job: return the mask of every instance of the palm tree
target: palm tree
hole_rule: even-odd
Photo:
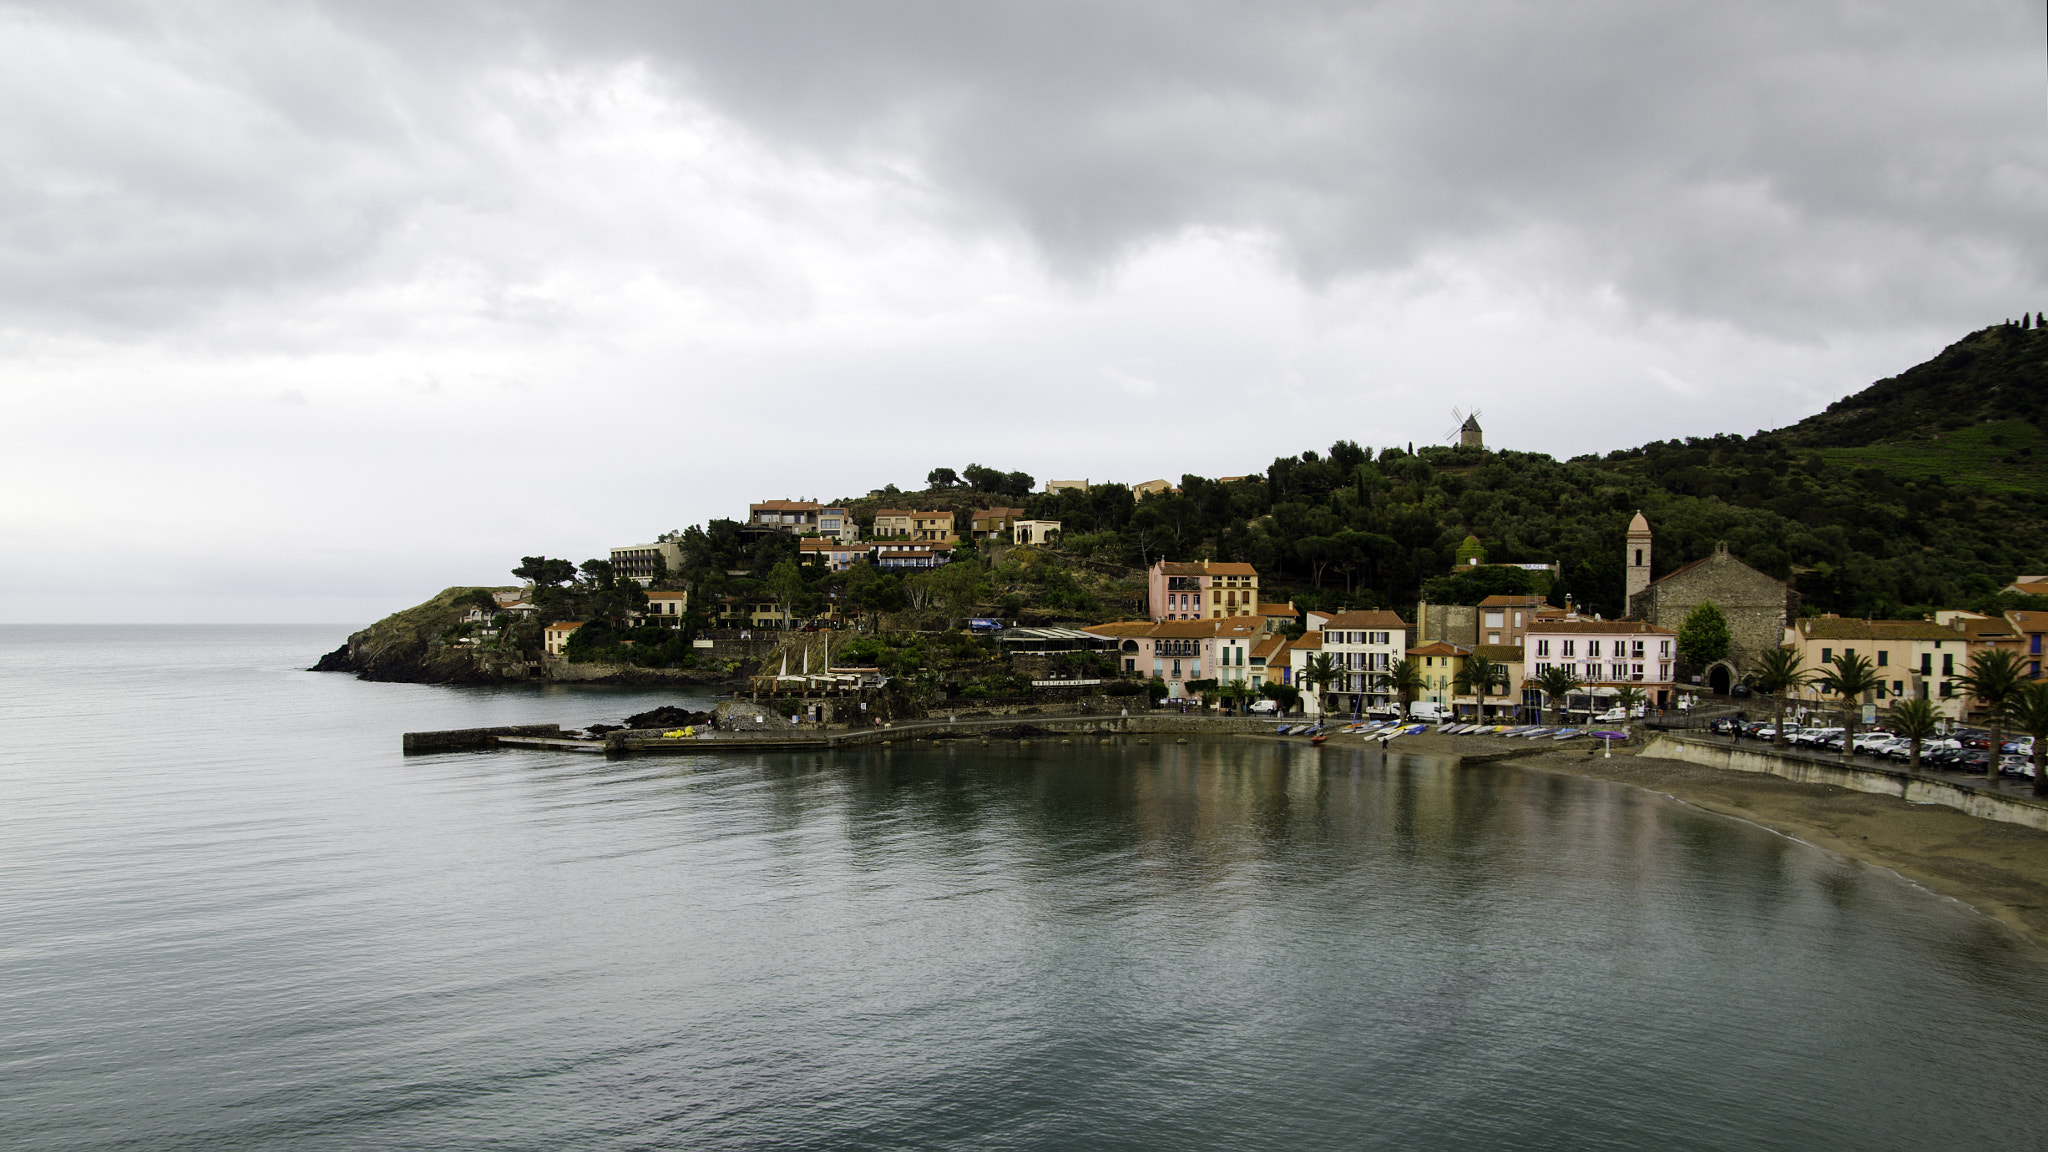
[[[1331,654],[1325,653],[1318,653],[1307,658],[1303,671],[1303,679],[1316,687],[1318,694],[1319,709],[1324,712],[1328,711],[1327,689],[1329,685],[1339,679],[1341,675]]]
[[[1970,659],[1968,672],[1957,678],[1957,682],[1986,710],[1990,737],[1990,752],[1987,768],[1987,779],[1997,780],[2003,740],[2003,723],[2007,706],[2027,685],[2019,654],[2009,649],[1982,650]]]
[[[1582,686],[1582,682],[1568,665],[1552,665],[1537,676],[1534,680],[1556,710],[1559,723],[1565,723],[1566,699],[1569,693]]]
[[[1845,760],[1853,756],[1853,744],[1857,724],[1856,705],[1865,694],[1879,690],[1883,685],[1869,657],[1844,652],[1832,658],[1833,670],[1824,674],[1819,681],[1820,690],[1841,697],[1845,705],[1845,731],[1842,755]]]
[[[1631,685],[1620,688],[1615,697],[1615,704],[1623,710],[1625,719],[1631,716],[1636,708],[1644,704],[1647,699],[1644,691]]]
[[[1809,684],[1816,675],[1802,668],[1802,654],[1794,649],[1781,647],[1766,650],[1759,655],[1753,666],[1751,680],[1755,688],[1774,697],[1776,704],[1773,744],[1785,744],[1784,719],[1789,696]]]
[[[1476,695],[1478,702],[1478,720],[1484,721],[1484,707],[1489,690],[1497,685],[1505,687],[1506,665],[1475,653],[1465,658],[1454,678],[1454,688],[1461,692],[1469,691]]]
[[[2044,773],[2044,756],[2048,756],[2048,682],[2037,681],[2025,684],[2008,703],[2005,712],[2015,726],[2032,737],[2033,793],[2038,796],[2048,795],[2048,773]]]
[[[1372,674],[1371,681],[1373,687],[1390,691],[1398,695],[1401,707],[1401,715],[1405,719],[1414,698],[1425,686],[1420,666],[1413,660],[1404,658],[1393,660],[1385,670]]]
[[[1913,698],[1894,703],[1886,710],[1886,722],[1896,733],[1910,740],[1910,767],[1917,770],[1920,765],[1923,740],[1937,733],[1943,716],[1933,701],[1923,698]]]

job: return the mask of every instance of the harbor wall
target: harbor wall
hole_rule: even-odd
[[[1660,735],[1638,754],[1650,758],[1678,760],[1724,770],[1768,774],[1804,783],[1826,784],[1861,792],[1895,796],[1912,803],[1945,805],[1977,817],[2048,830],[2048,804],[2030,797],[2013,796],[1900,768],[1896,769],[1844,763],[1837,757],[1761,747],[1744,747],[1698,737],[1666,733]]]

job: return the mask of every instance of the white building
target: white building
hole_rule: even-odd
[[[1309,611],[1305,617],[1309,630],[1320,633],[1320,652],[1329,655],[1342,677],[1331,686],[1334,707],[1357,715],[1367,708],[1397,702],[1397,695],[1373,684],[1374,676],[1388,671],[1394,661],[1402,659],[1411,642],[1413,627],[1392,611],[1383,609],[1340,612]]]
[[[1649,706],[1668,706],[1672,701],[1676,655],[1674,631],[1635,620],[1605,620],[1568,615],[1561,618],[1541,618],[1530,621],[1524,643],[1526,674],[1533,679],[1554,666],[1568,666],[1589,689],[1632,686],[1643,690]]]

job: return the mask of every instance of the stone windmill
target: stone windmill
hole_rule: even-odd
[[[1453,420],[1453,427],[1441,437],[1447,442],[1457,436],[1459,446],[1484,449],[1483,434],[1478,419],[1481,414],[1480,409],[1475,409],[1468,415],[1455,406],[1452,410]]]

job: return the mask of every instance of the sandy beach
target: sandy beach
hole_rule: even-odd
[[[1611,760],[1594,748],[1551,751],[1493,764],[1471,764],[1472,770],[1551,771],[1610,780],[1662,793],[1702,809],[1741,818],[1824,849],[1890,869],[1931,889],[1962,901],[2009,926],[2048,955],[2048,832],[1974,817],[1945,806],[1908,803],[1897,798],[1787,780],[1771,775],[1726,771],[1673,760],[1643,758],[1617,747]],[[1501,739],[1430,735],[1401,738],[1401,751],[1480,756],[1505,750]]]

